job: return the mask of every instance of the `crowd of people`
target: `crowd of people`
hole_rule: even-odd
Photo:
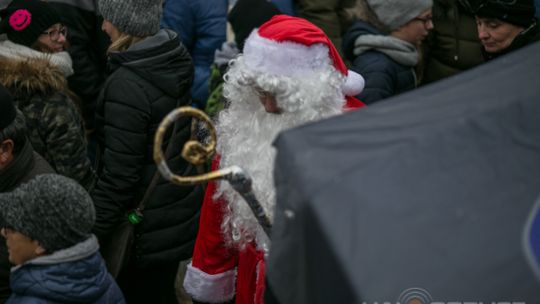
[[[241,196],[225,181],[212,181],[207,184],[177,186],[160,177],[153,159],[153,141],[160,121],[175,108],[190,105],[206,111],[215,121],[217,133],[217,153],[209,166],[213,170],[238,165],[253,179],[253,191],[271,222],[276,198],[273,177],[274,150],[272,142],[281,131],[381,102],[388,98],[459,73],[540,40],[540,32],[536,17],[538,3],[531,0],[278,0],[196,1],[174,0],[110,0],[88,1],[64,0],[9,0],[0,2],[0,222],[5,243],[0,241],[0,302],[19,303],[265,303],[265,260],[271,250],[271,238],[266,234]],[[133,244],[128,248],[129,258],[116,278],[109,274],[99,250],[99,243],[112,240],[114,230],[145,197],[145,209],[135,215]],[[194,175],[207,169],[190,164],[177,153],[188,140],[205,136],[189,118],[181,118],[165,136],[163,145],[175,153],[165,155],[168,164],[177,174]]]

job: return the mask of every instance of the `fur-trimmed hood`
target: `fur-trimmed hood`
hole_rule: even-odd
[[[54,65],[48,60],[41,58],[32,58],[20,59],[0,57],[0,82],[13,94],[16,99],[23,99],[37,94],[47,96],[54,94],[56,92],[63,92],[67,91],[67,82],[65,77],[60,68]]]

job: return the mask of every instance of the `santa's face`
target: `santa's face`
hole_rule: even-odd
[[[279,114],[283,111],[279,108],[275,95],[273,93],[269,92],[263,90],[258,88],[254,88],[255,92],[256,92],[258,97],[266,112],[273,114]]]
[[[333,71],[299,80],[281,76],[264,75],[250,70],[239,57],[232,65],[225,78],[224,95],[230,103],[229,107],[220,113],[216,127],[218,135],[218,152],[221,157],[221,168],[237,165],[244,169],[252,179],[254,192],[267,214],[272,220],[275,201],[275,192],[273,178],[273,169],[275,153],[272,143],[280,132],[306,123],[341,113],[344,99],[339,88],[343,79]],[[248,206],[227,182],[220,182],[217,195],[224,195],[228,203],[228,207],[223,226],[225,235],[230,237],[231,244],[242,245],[255,239],[260,246],[268,242]]]

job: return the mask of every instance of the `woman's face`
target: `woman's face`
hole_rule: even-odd
[[[478,36],[486,52],[491,53],[497,53],[509,47],[513,41],[525,28],[493,18],[483,18],[477,17],[476,20],[478,32]]]
[[[104,20],[101,28],[103,31],[107,33],[111,40],[111,42],[115,42],[119,37],[120,36],[120,32],[117,27],[114,26],[110,21],[106,20]]]
[[[61,24],[58,23],[50,27],[39,36],[37,43],[37,49],[43,52],[51,53],[55,53],[65,51],[66,44],[67,28]]]
[[[429,31],[433,29],[432,14],[432,10],[428,9],[398,29],[390,34],[395,37],[410,43],[416,45],[427,37],[429,33]]]

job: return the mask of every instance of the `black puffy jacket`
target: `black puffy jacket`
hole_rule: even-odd
[[[99,99],[96,118],[96,129],[101,152],[101,159],[98,167],[99,179],[92,194],[96,207],[97,217],[94,232],[101,238],[106,237],[115,223],[119,221],[126,211],[136,206],[143,196],[156,170],[152,155],[154,135],[161,120],[176,107],[190,104],[189,93],[193,77],[193,67],[191,58],[175,32],[161,29],[156,35],[147,38],[133,45],[125,52],[113,53],[110,58],[111,74],[106,81]],[[145,208],[143,221],[136,226],[136,243],[134,255],[138,266],[145,267],[186,259],[191,257],[198,226],[199,212],[203,197],[203,186],[180,186],[174,185],[160,178]],[[191,119],[185,118],[177,121],[177,132],[172,136],[167,134],[163,145],[172,144],[173,156],[167,160],[172,171],[181,174],[196,174],[195,170],[178,153],[190,136]]]
[[[63,0],[49,0],[49,4],[55,8],[60,14],[63,22],[68,27],[68,40],[70,45],[68,51],[73,61],[73,66],[74,74],[68,77],[69,87],[81,100],[81,109],[85,124],[86,129],[90,130],[94,128],[94,120],[96,103],[102,86],[105,80],[106,53],[110,41],[106,33],[101,30],[102,20],[97,11],[97,1]]]

